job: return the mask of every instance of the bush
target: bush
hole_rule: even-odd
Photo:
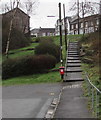
[[[52,37],[37,37],[35,40],[35,42],[43,42],[44,41],[53,42],[53,41]]]
[[[37,56],[28,56],[18,59],[9,59],[3,62],[2,69],[2,78],[5,79],[9,78],[23,75],[27,75],[37,73],[45,72],[49,69],[54,68],[56,63],[56,58],[50,55],[41,55]]]
[[[38,46],[36,46],[35,50],[35,54],[38,55],[45,54],[49,54],[55,57],[56,57],[57,61],[57,63],[60,59],[60,50],[59,46],[56,45],[52,42],[46,41],[41,42]]]

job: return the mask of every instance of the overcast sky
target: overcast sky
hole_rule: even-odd
[[[35,10],[34,14],[29,17],[31,17],[30,19],[30,23],[31,29],[36,28],[42,27],[43,28],[54,28],[55,26],[56,20],[57,20],[59,15],[58,13],[59,9],[58,11],[59,8],[58,5],[60,1],[62,5],[62,7],[64,3],[65,4],[66,10],[66,16],[70,16],[71,15],[70,11],[68,11],[71,4],[73,4],[73,2],[77,1],[75,0],[39,0],[39,2],[36,9]],[[9,0],[0,0],[2,1],[2,3],[11,1]],[[99,0],[89,0],[92,1],[99,2]],[[54,16],[56,17],[46,17],[48,16],[52,16],[50,15]],[[63,11],[62,12],[62,19],[63,17]],[[84,0],[78,0],[81,1],[86,1]],[[25,0],[21,0],[19,1],[23,1]],[[76,10],[75,13],[76,15]],[[62,8],[63,10],[63,6]]]

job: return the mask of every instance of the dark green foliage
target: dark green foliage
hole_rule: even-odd
[[[10,44],[9,48],[10,50],[13,49],[17,49],[23,47],[28,46],[30,42],[30,39],[27,37],[25,37],[24,33],[23,33],[12,27],[12,29],[10,39]],[[10,19],[7,19],[7,20],[3,18],[2,29],[2,51],[5,52],[7,43],[8,37],[10,26]]]
[[[55,58],[56,56],[57,62],[60,60],[60,50],[59,46],[56,45],[52,42],[46,40],[42,40],[44,41],[41,41],[39,45],[35,48],[35,53],[36,55],[47,54],[53,55]]]
[[[89,34],[85,34],[87,35],[82,36],[79,42],[81,43],[85,43],[89,42],[89,36],[90,38]]]
[[[38,56],[28,56],[18,59],[9,59],[3,62],[2,69],[2,75],[3,79],[5,79],[9,78],[23,75],[27,75],[37,73],[45,72],[49,69],[54,68],[56,63],[56,58],[50,55],[40,55]]]
[[[53,42],[53,41],[52,37],[37,37],[35,40],[35,42],[43,42],[44,41]]]

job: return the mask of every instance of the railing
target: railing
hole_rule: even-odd
[[[86,77],[87,86],[88,90],[88,95],[92,97],[90,97],[91,99],[91,108],[93,113],[95,113],[97,119],[98,117],[99,119],[100,114],[99,116],[99,110],[101,106],[100,106],[99,102],[99,98],[101,94],[101,92],[90,80],[87,74],[88,73],[85,73]]]
[[[67,69],[67,59],[68,53],[69,41],[70,41],[68,38],[67,47],[66,59],[65,68],[65,73],[67,77],[67,71],[66,73]]]

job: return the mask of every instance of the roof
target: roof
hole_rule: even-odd
[[[94,14],[96,15],[92,15],[84,17],[85,21],[89,19],[91,19],[95,18],[95,19],[99,17],[99,14]],[[78,20],[78,18],[72,21],[70,22],[72,23],[76,23]],[[82,22],[83,18],[79,18],[79,21]]]
[[[54,28],[40,28],[39,29],[45,30],[52,29],[56,29]]]
[[[19,8],[14,8],[14,9],[11,10],[3,14],[4,15],[8,14],[8,13],[12,12],[16,9],[18,10],[16,11],[19,11],[28,16],[29,17],[31,17]]]

